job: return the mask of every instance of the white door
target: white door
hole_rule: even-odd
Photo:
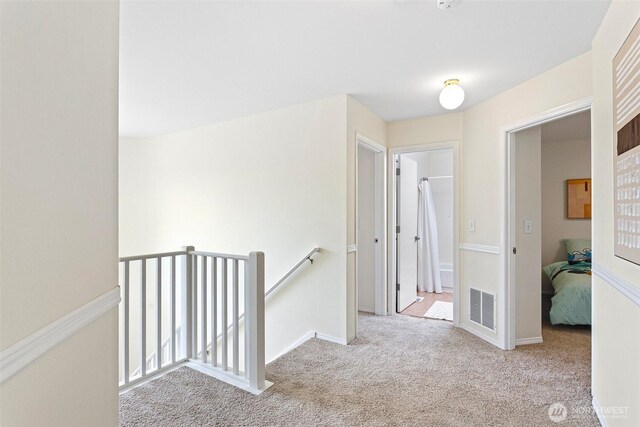
[[[400,312],[416,301],[417,293],[417,227],[418,191],[417,162],[405,156],[398,156],[398,165],[400,169],[397,192],[398,202],[398,219],[399,233],[397,233],[397,304],[397,311]]]

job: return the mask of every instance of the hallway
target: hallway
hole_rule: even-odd
[[[361,314],[359,318],[360,336],[350,346],[342,346],[315,339],[310,340],[291,352],[267,365],[267,379],[275,385],[257,397],[185,367],[120,396],[120,420],[122,426],[156,425],[356,425],[555,425],[548,417],[549,405],[560,401],[568,408],[568,417],[564,425],[599,425],[591,409],[590,382],[590,330],[544,327],[544,344],[524,346],[509,352],[502,351],[459,329],[455,329],[447,322],[420,319],[409,316],[384,317]]]

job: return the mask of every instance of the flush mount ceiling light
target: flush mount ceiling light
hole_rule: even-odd
[[[465,94],[463,88],[458,84],[460,83],[458,79],[449,79],[444,82],[445,87],[442,90],[439,97],[439,101],[443,108],[450,110],[453,110],[459,107],[463,102],[465,98]]]

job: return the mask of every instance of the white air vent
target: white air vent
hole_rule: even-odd
[[[495,295],[471,288],[470,291],[470,320],[486,327],[492,330],[495,330]]]

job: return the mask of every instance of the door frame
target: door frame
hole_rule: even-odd
[[[394,147],[389,149],[388,175],[389,179],[388,186],[388,214],[387,241],[390,242],[388,250],[388,264],[389,264],[386,290],[387,294],[387,314],[396,315],[396,247],[394,243],[396,239],[397,207],[397,177],[395,171],[395,160],[397,155],[436,150],[449,149],[453,150],[453,186],[454,190],[453,241],[454,254],[453,259],[453,304],[454,326],[458,327],[460,323],[459,302],[459,254],[460,238],[459,233],[460,227],[459,208],[460,204],[459,153],[459,140],[428,143],[417,145]]]
[[[516,342],[515,334],[516,322],[515,257],[512,251],[515,246],[516,229],[515,182],[515,133],[524,130],[566,117],[574,115],[584,111],[591,110],[592,98],[588,97],[549,110],[500,128],[500,135],[504,161],[503,176],[503,206],[501,216],[502,229],[501,234],[502,247],[500,291],[498,297],[502,300],[499,306],[503,307],[498,314],[500,320],[496,323],[501,325],[500,344],[501,348],[507,350],[515,350]]]
[[[386,221],[386,164],[387,160],[386,147],[356,131],[356,144],[355,193],[355,218],[356,222],[355,233],[356,250],[355,265],[355,313],[358,314],[358,297],[359,279],[358,275],[359,219],[359,211],[358,207],[359,195],[358,189],[359,179],[359,148],[362,147],[371,151],[375,154],[375,225],[375,230],[378,240],[375,250],[375,275],[374,294],[375,298],[374,311],[375,315],[386,315],[386,304],[387,306],[385,287],[386,265],[385,260],[387,251],[385,227]],[[356,336],[357,334],[357,318],[356,314]]]

